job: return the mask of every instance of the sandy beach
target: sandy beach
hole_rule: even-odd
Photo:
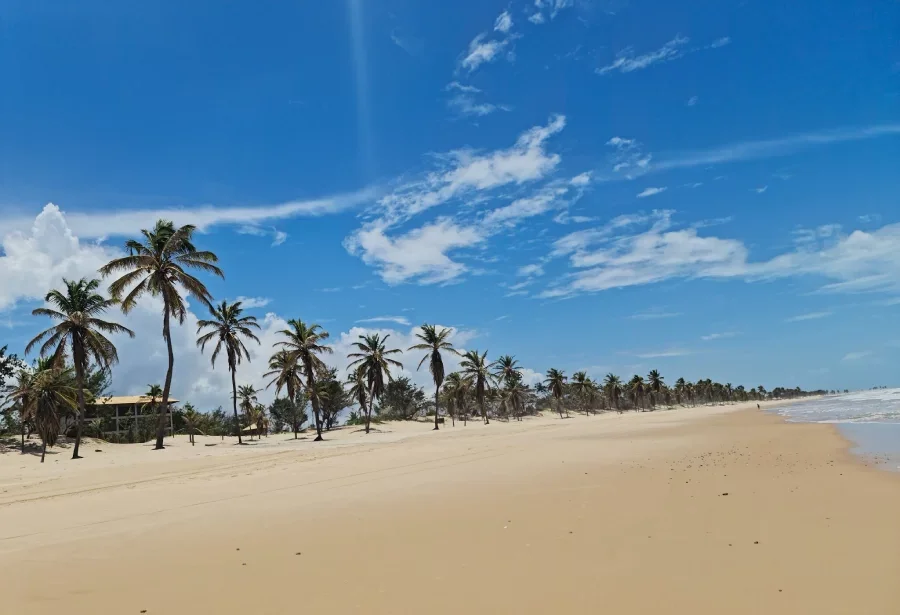
[[[41,466],[34,457],[8,453],[0,456],[0,579],[4,612],[24,614],[174,613],[690,613],[879,614],[900,612],[900,522],[900,475],[883,472],[850,455],[846,443],[830,426],[788,423],[758,410],[754,404],[558,419],[550,416],[483,427],[478,421],[432,433],[425,424],[391,424],[369,436],[344,428],[322,446],[280,434],[242,448],[216,438],[200,438],[194,448],[181,438],[163,452],[139,445],[90,445],[86,459],[72,463],[64,449]]]

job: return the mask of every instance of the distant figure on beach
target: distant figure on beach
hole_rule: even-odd
[[[760,408],[760,406],[758,402],[757,407],[759,410]]]

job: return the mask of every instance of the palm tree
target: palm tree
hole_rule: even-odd
[[[422,342],[412,346],[407,350],[424,350],[428,352],[422,359],[417,367],[417,371],[427,359],[429,363],[429,368],[435,384],[435,415],[434,430],[438,430],[439,402],[439,393],[445,374],[441,351],[447,351],[455,354],[459,354],[448,339],[452,332],[452,329],[442,328],[439,332],[435,325],[423,324],[416,336]]]
[[[604,379],[603,386],[611,403],[617,412],[621,414],[621,411],[619,405],[619,398],[621,394],[621,381],[619,377],[609,372]]]
[[[63,418],[77,409],[78,389],[73,369],[65,367],[61,355],[40,359],[31,377],[20,381],[23,386],[17,387],[9,397],[22,406],[23,416],[27,416],[42,441],[41,464],[45,459],[46,449],[56,443]]]
[[[323,330],[317,323],[308,325],[299,319],[292,319],[287,322],[289,328],[279,331],[288,339],[276,343],[277,346],[282,346],[287,353],[286,360],[288,365],[293,365],[294,370],[302,369],[306,377],[306,389],[313,407],[316,424],[317,436],[314,441],[322,441],[322,420],[320,398],[321,387],[317,387],[316,374],[327,369],[324,363],[317,355],[324,354],[329,354],[333,352],[331,348],[321,343],[329,337],[328,331]]]
[[[32,405],[29,401],[29,397],[32,393],[36,371],[22,365],[16,375],[16,385],[8,385],[6,398],[7,402],[11,402],[12,410],[18,410],[21,433],[21,453],[25,454],[25,443],[26,431],[31,432],[27,429],[30,424],[30,413],[32,409]],[[43,361],[47,362],[51,359],[42,359]]]
[[[572,388],[584,407],[585,414],[588,415],[588,410],[586,400],[591,384],[591,382],[585,371],[580,371],[573,374],[571,381]]]
[[[348,358],[354,359],[347,368],[363,371],[368,387],[368,406],[361,406],[366,418],[365,431],[368,435],[370,430],[371,412],[371,407],[375,401],[381,399],[385,390],[385,375],[389,382],[393,380],[389,370],[391,366],[403,369],[402,363],[389,357],[402,352],[398,349],[387,350],[385,343],[390,336],[386,334],[383,338],[377,333],[366,335],[359,335],[359,340],[352,345],[359,351],[348,354]]]
[[[257,400],[256,394],[258,391],[251,385],[242,385],[237,388],[236,399],[240,399],[239,405],[246,418],[248,427],[253,421],[251,415],[255,407]],[[235,420],[238,421],[237,414],[235,411]],[[239,424],[237,428],[240,434]],[[240,444],[240,435],[239,442]]]
[[[447,376],[447,382],[445,387],[450,395],[457,409],[461,414],[465,426],[467,422],[467,401],[472,383],[471,379],[464,377],[460,372],[453,372]]]
[[[679,377],[676,382],[674,389],[677,403],[684,403],[684,397],[686,393],[686,383],[684,377]]]
[[[167,409],[174,367],[174,355],[171,338],[170,317],[176,318],[179,324],[183,324],[188,310],[179,289],[182,289],[212,311],[212,296],[202,282],[188,273],[185,269],[196,269],[219,276],[224,277],[215,254],[209,251],[197,251],[191,241],[196,228],[191,224],[176,228],[171,221],[158,220],[153,230],[143,229],[144,242],[133,240],[126,241],[128,256],[116,259],[99,269],[104,278],[116,272],[125,272],[122,276],[114,281],[108,288],[114,299],[120,300],[123,312],[127,314],[133,309],[140,297],[146,294],[163,299],[163,337],[167,345],[168,365],[162,393],[162,406]],[[165,413],[161,413],[157,427],[156,450],[164,449]]]
[[[491,375],[489,370],[490,366],[486,359],[487,351],[480,353],[476,350],[470,350],[465,353],[460,365],[462,373],[472,382],[475,396],[480,408],[484,424],[490,423],[485,407],[485,394],[491,390],[490,381]]]
[[[508,387],[519,378],[521,378],[521,370],[517,360],[513,356],[505,355],[496,360],[492,365],[494,369],[494,376],[498,381],[502,380]]]
[[[362,415],[366,418],[367,428],[369,420],[367,410],[370,404],[368,385],[366,381],[366,373],[364,367],[359,367],[352,371],[348,377],[347,384],[349,388],[348,394],[360,407]]]
[[[588,405],[589,410],[593,413],[596,414],[595,400],[599,389],[595,380],[588,378],[586,384],[586,393]]]
[[[85,407],[85,375],[92,360],[103,370],[118,361],[115,345],[102,334],[124,333],[133,338],[135,333],[125,327],[96,317],[117,304],[116,300],[107,299],[95,292],[101,281],[94,279],[89,281],[84,278],[77,281],[70,281],[64,278],[65,291],[51,290],[45,297],[45,301],[57,309],[41,308],[33,310],[32,315],[49,317],[60,322],[36,336],[26,345],[26,355],[38,344],[43,342],[40,351],[41,356],[53,355],[58,358],[69,351],[73,359],[77,392],[78,412],[76,438],[72,459],[79,459],[80,444],[84,427]]]
[[[250,339],[260,343],[258,338],[251,329],[260,329],[255,316],[242,316],[243,310],[239,301],[229,305],[225,300],[219,306],[211,308],[212,320],[198,320],[198,335],[205,329],[212,329],[197,338],[197,344],[203,352],[207,343],[215,339],[216,344],[211,357],[211,362],[214,368],[216,359],[221,351],[225,350],[232,382],[233,406],[238,443],[242,445],[241,434],[237,413],[236,367],[245,358],[249,362],[251,357],[241,337]]]
[[[527,389],[519,380],[511,383],[503,393],[504,397],[504,401],[518,420],[520,421],[524,412]]]
[[[285,389],[289,399],[292,403],[296,403],[298,394],[303,385],[299,368],[297,362],[291,359],[291,354],[286,350],[278,350],[269,360],[269,367],[270,371],[263,375],[266,378],[272,378],[266,388],[276,384],[275,396],[277,397],[281,390]]]
[[[561,419],[563,417],[563,412],[561,400],[565,389],[566,377],[563,371],[551,368],[547,371],[545,381],[544,381],[553,397],[557,400],[557,409]],[[566,410],[566,418],[568,414]]]
[[[665,386],[663,378],[656,369],[650,371],[647,378],[650,392],[651,392],[651,406],[657,404],[660,393]]]
[[[195,441],[194,437],[196,433],[201,433],[200,429],[205,417],[195,409],[193,405],[185,402],[183,410],[183,419],[185,428],[189,435],[189,440],[192,445],[195,445]]]
[[[628,390],[632,397],[632,403],[636,408],[638,405],[638,401],[640,401],[641,412],[644,410],[644,398],[646,389],[644,381],[642,377],[636,374],[629,383],[628,386]]]
[[[150,398],[148,402],[142,406],[141,411],[150,410],[157,415],[157,421],[164,420],[164,418],[160,418],[160,416],[164,417],[167,409],[163,409],[162,413],[160,413],[159,402],[162,397],[162,387],[157,384],[148,384],[148,390],[143,397]],[[135,424],[135,430],[139,429],[139,425]]]

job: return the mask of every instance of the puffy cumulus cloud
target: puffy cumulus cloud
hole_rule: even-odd
[[[56,205],[50,203],[44,207],[27,232],[11,231],[0,239],[2,254],[0,258],[0,311],[14,306],[18,300],[41,300],[50,289],[59,286],[62,278],[77,279],[84,277],[99,277],[97,270],[119,253],[101,245],[82,243],[69,227],[65,216]]]
[[[366,264],[376,267],[382,279],[389,284],[397,284],[409,281],[415,281],[421,284],[431,284],[449,282],[467,271],[467,267],[448,256],[451,252],[475,246],[483,242],[484,237],[476,228],[460,226],[448,219],[441,219],[394,237],[388,236],[384,226],[377,223],[365,226],[345,240],[345,247],[351,254],[359,255]]]

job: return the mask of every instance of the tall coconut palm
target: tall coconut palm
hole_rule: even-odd
[[[492,364],[495,379],[502,381],[508,387],[521,377],[521,369],[518,362],[513,356],[507,355],[503,355]]]
[[[517,420],[521,420],[524,413],[525,403],[527,392],[527,388],[519,381],[512,381],[509,385],[503,392],[504,400],[505,403]]]
[[[274,384],[276,388],[275,392],[276,398],[283,388],[286,392],[291,403],[296,403],[298,394],[303,386],[303,383],[301,378],[300,367],[296,361],[291,359],[291,355],[289,351],[285,350],[278,350],[269,360],[269,367],[270,371],[264,374],[264,378],[273,378],[266,387],[268,388]]]
[[[561,419],[563,418],[562,397],[564,392],[567,379],[563,371],[552,368],[546,372],[546,378],[544,382],[552,396],[557,400],[557,409]],[[568,417],[568,413],[566,409],[566,417]]]
[[[224,278],[223,272],[216,264],[219,258],[211,251],[198,251],[192,243],[192,238],[196,229],[192,224],[176,228],[171,221],[158,220],[153,230],[142,229],[143,241],[129,240],[125,245],[129,256],[115,259],[100,269],[100,273],[105,277],[117,272],[125,272],[122,276],[112,282],[109,289],[114,299],[121,300],[122,311],[127,314],[134,308],[139,298],[146,295],[163,298],[163,337],[166,343],[168,356],[168,365],[162,393],[161,406],[167,410],[174,367],[174,354],[171,337],[170,320],[173,316],[182,325],[187,313],[187,307],[181,294],[182,289],[212,311],[212,295],[201,281],[188,273],[186,269],[196,269]],[[164,449],[165,419],[166,412],[162,412],[158,422],[155,449]]]
[[[435,415],[434,430],[438,430],[439,402],[439,392],[444,380],[445,372],[441,351],[445,351],[454,354],[459,354],[448,339],[452,333],[452,329],[442,328],[439,331],[435,325],[423,324],[415,336],[422,342],[412,346],[407,350],[424,350],[428,352],[418,364],[417,371],[428,359],[430,371],[435,385]]]
[[[458,412],[463,418],[464,426],[467,422],[467,403],[472,383],[470,379],[465,377],[459,372],[453,372],[447,376],[445,388],[449,389],[452,398],[455,406]]]
[[[368,435],[370,430],[371,412],[374,402],[381,399],[385,390],[385,376],[389,383],[393,379],[390,372],[391,367],[403,368],[402,363],[390,357],[402,352],[398,349],[387,349],[385,343],[390,336],[389,334],[382,337],[377,333],[366,335],[359,335],[359,341],[352,343],[358,352],[348,354],[348,358],[354,359],[347,368],[351,370],[363,370],[367,384],[369,405],[361,407],[365,413],[365,431]]]
[[[654,369],[649,372],[647,379],[648,388],[651,394],[651,406],[656,404],[662,391],[665,387],[664,379],[657,370]]]
[[[591,382],[585,371],[580,371],[573,374],[571,381],[571,386],[578,398],[581,402],[586,415],[589,413],[588,410],[587,400],[588,394],[591,384]]]
[[[124,333],[133,338],[134,332],[124,326],[96,318],[119,302],[104,297],[95,291],[101,285],[97,279],[72,281],[64,279],[65,291],[51,290],[44,298],[54,308],[36,308],[31,314],[41,316],[48,316],[59,323],[35,336],[26,347],[26,355],[38,344],[43,343],[40,350],[42,356],[52,355],[58,357],[67,352],[73,359],[77,393],[78,412],[76,438],[72,459],[78,459],[84,426],[85,409],[85,376],[92,361],[102,369],[107,369],[119,360],[115,346],[104,334]]]
[[[211,363],[214,367],[216,359],[224,348],[231,376],[233,397],[233,408],[238,439],[238,443],[242,444],[240,428],[237,413],[236,367],[244,360],[250,361],[250,356],[242,337],[260,343],[258,338],[252,330],[260,328],[255,316],[242,316],[243,311],[240,300],[230,305],[226,300],[219,305],[211,308],[212,320],[198,320],[198,335],[205,329],[210,329],[196,340],[202,353],[209,342],[216,340],[215,347],[211,356]]]
[[[603,386],[612,405],[617,412],[621,414],[621,411],[619,405],[619,400],[621,393],[622,384],[620,378],[614,374],[608,373],[604,379]]]
[[[486,359],[487,351],[480,353],[476,350],[470,350],[464,354],[460,366],[462,373],[472,382],[472,386],[475,397],[481,411],[482,417],[484,424],[490,423],[485,407],[486,394],[491,388],[490,384],[491,374],[489,370],[490,366]]]
[[[596,414],[595,400],[599,392],[599,388],[595,380],[588,378],[586,382],[586,390],[585,394],[587,401],[588,409],[594,414]]]
[[[372,405],[369,396],[369,388],[366,379],[366,373],[364,367],[358,367],[354,370],[352,370],[348,377],[347,384],[349,388],[348,394],[352,400],[356,402],[360,407],[362,415],[368,424],[367,408]]]
[[[629,383],[628,386],[628,390],[632,398],[632,402],[635,407],[637,407],[639,401],[641,410],[642,412],[644,409],[644,400],[646,389],[644,379],[639,375],[635,375]]]
[[[322,420],[320,395],[322,388],[317,386],[316,374],[327,369],[319,355],[333,353],[330,347],[322,344],[329,336],[328,332],[324,330],[317,324],[308,325],[299,319],[288,320],[288,329],[279,331],[286,339],[275,344],[288,352],[287,358],[288,364],[292,363],[302,370],[306,378],[305,386],[312,405],[316,424],[317,435],[314,441],[322,441]]]
[[[686,383],[684,378],[680,376],[676,381],[674,389],[676,398],[676,403],[681,403],[683,405],[686,391]]]

